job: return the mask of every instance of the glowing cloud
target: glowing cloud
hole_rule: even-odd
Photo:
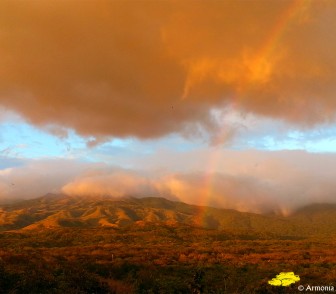
[[[336,7],[335,1],[306,1],[302,0],[268,1],[213,1],[209,2],[167,1],[98,1],[92,2],[44,1],[24,2],[2,1],[0,5],[0,105],[18,112],[35,125],[44,126],[50,123],[73,128],[81,135],[98,137],[98,141],[110,136],[124,137],[155,138],[174,132],[187,133],[193,132],[191,127],[198,123],[215,132],[209,111],[231,104],[242,111],[260,114],[286,120],[293,123],[307,125],[334,120],[336,105],[334,97],[336,92],[335,60],[336,42],[334,37],[336,25],[335,13]]]
[[[327,203],[335,203],[336,184],[334,180],[336,156],[332,154],[311,154],[300,151],[282,152],[226,151],[219,152],[216,156],[216,164],[205,166],[213,152],[190,151],[182,154],[170,153],[160,154],[161,162],[157,161],[157,170],[153,166],[146,170],[140,169],[143,165],[143,161],[138,161],[137,166],[131,170],[99,163],[83,163],[72,160],[27,160],[15,166],[0,170],[0,202],[6,199],[21,198],[25,199],[38,197],[50,192],[61,192],[71,195],[88,195],[119,197],[127,196],[140,197],[154,196],[177,200],[192,204],[228,208],[253,212],[274,212],[285,215],[291,213],[294,209],[314,202]],[[155,153],[145,159],[149,161],[156,161]],[[166,163],[168,170],[160,170],[160,166]],[[170,168],[169,164],[175,166],[175,172]]]

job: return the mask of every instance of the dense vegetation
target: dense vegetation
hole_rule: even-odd
[[[0,235],[0,293],[143,293],[287,293],[298,293],[297,285],[334,285],[336,276],[335,235],[319,232],[314,235],[307,235],[310,222],[306,223],[301,234],[279,229],[274,231],[235,227],[233,222],[231,228],[207,228],[198,226],[194,223],[155,221],[126,222],[119,226],[68,226],[66,220],[59,218],[60,225],[50,227],[38,226],[28,229],[4,230]],[[267,281],[284,271],[293,271],[300,276],[301,281],[289,287],[277,287],[268,285]],[[320,213],[331,216],[319,206],[318,213],[314,209],[307,214],[302,210],[294,217],[301,221],[309,217],[312,221]],[[156,200],[151,204],[147,203],[143,204],[147,212],[157,204]],[[186,213],[196,208],[184,204],[173,204],[182,206]],[[328,224],[322,222],[323,218],[318,217],[319,223],[327,228]],[[33,208],[25,202],[26,209]],[[153,198],[145,201],[153,202]],[[92,211],[96,213],[95,206]],[[18,207],[12,210],[17,211]]]

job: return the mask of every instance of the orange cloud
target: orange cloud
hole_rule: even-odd
[[[152,181],[143,176],[131,171],[120,170],[116,169],[117,170],[94,171],[89,174],[78,177],[74,180],[66,184],[62,189],[63,192],[70,195],[97,196],[104,196],[108,195],[114,197],[134,196],[132,197],[159,195],[159,191],[153,185]]]
[[[211,127],[210,109],[232,104],[244,111],[270,116],[301,124],[310,124],[334,119],[336,104],[334,99],[336,80],[334,69],[336,65],[335,17],[336,1],[306,1],[302,0],[260,1],[200,1],[192,3],[188,1],[97,1],[93,2],[45,1],[24,2],[4,1],[0,2],[0,104],[21,114],[30,122],[39,126],[53,124],[74,128],[79,134],[98,137],[115,136],[136,136],[140,138],[152,138],[175,132],[188,132],[188,125],[198,122]]]
[[[158,172],[153,165],[145,172],[134,172],[125,170],[105,169],[84,176],[80,176],[66,184],[63,188],[63,192],[73,195],[110,195],[116,197],[130,195],[138,197],[151,196],[160,196],[193,204],[237,209],[241,211],[261,212],[274,211],[281,213],[288,213],[294,209],[303,205],[318,202],[334,203],[336,188],[333,175],[336,171],[335,167],[336,157],[331,154],[313,154],[302,151],[287,151],[277,152],[255,151],[234,151],[222,150],[216,155],[215,164],[210,165],[213,151],[197,151],[181,155],[173,153],[155,155],[145,160],[154,162],[158,168],[166,166],[167,170]],[[139,161],[137,166],[143,166],[144,162]],[[175,167],[175,172],[171,172],[171,165]]]
[[[160,157],[162,162],[157,162],[157,169],[153,165],[146,171],[140,169],[144,163],[138,162],[138,170],[128,170],[96,163],[84,163],[68,160],[35,160],[23,162],[21,166],[14,167],[0,170],[0,202],[6,199],[17,198],[27,199],[38,197],[50,192],[61,192],[71,195],[124,197],[122,196],[144,197],[153,196],[182,201],[193,204],[220,207],[255,212],[275,211],[281,213],[287,213],[300,206],[316,202],[325,203],[335,203],[336,185],[334,179],[336,171],[336,156],[332,154],[312,154],[301,151],[275,152],[255,151],[235,151],[221,150],[215,161],[216,165],[209,166],[211,151],[189,152],[179,156],[173,153]],[[175,160],[175,171],[158,171],[159,167],[174,164]],[[155,162],[155,155],[147,159]]]

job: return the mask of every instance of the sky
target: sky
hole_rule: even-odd
[[[336,170],[336,17],[336,3],[332,0],[294,0],[272,1],[265,0],[179,1],[172,0],[152,1],[63,1],[5,1],[0,4],[0,201],[35,198],[50,192],[72,195],[109,195],[113,197],[132,196],[136,197],[157,196],[193,204],[236,209],[243,211],[288,214],[300,206],[318,202],[336,203],[336,185],[333,180]]]

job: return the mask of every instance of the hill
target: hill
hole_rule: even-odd
[[[244,213],[233,210],[202,207],[155,197],[112,199],[108,197],[74,197],[50,194],[39,198],[0,206],[0,293],[9,293],[151,293],[297,293],[298,285],[318,285],[322,281],[327,285],[333,285],[335,278],[335,231],[335,205],[315,204],[300,208],[288,217]],[[281,272],[293,272],[300,276],[300,282],[283,289],[272,286],[267,282]]]
[[[261,233],[272,233],[278,235],[300,236],[314,234],[325,234],[336,233],[336,204],[315,204],[299,209],[290,216],[286,217],[239,212],[235,210],[196,206],[156,197],[111,199],[110,197],[83,197],[48,194],[42,197],[0,206],[0,231],[15,230],[32,230],[37,229],[70,227],[87,228],[104,227],[119,228],[129,226],[159,225],[163,224],[173,226],[181,225],[230,231],[245,231]]]

